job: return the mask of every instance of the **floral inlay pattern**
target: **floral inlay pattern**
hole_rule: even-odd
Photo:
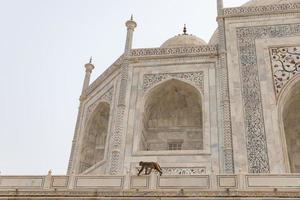
[[[201,71],[197,72],[193,72],[175,73],[168,73],[150,74],[146,74],[144,75],[143,86],[144,91],[148,90],[150,88],[154,85],[162,81],[163,80],[173,78],[181,79],[191,82],[201,89],[203,88],[203,77],[204,73]]]
[[[270,48],[270,53],[272,69],[273,75],[274,87],[276,95],[278,96],[280,92],[287,82],[291,79],[296,75],[300,73],[300,46],[295,46],[293,47],[288,47]]]

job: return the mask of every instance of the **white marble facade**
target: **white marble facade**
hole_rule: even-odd
[[[139,161],[154,161],[159,163],[163,169],[172,166],[177,171],[196,169],[199,174],[208,173],[287,173],[300,171],[299,106],[299,85],[298,81],[300,74],[300,39],[299,0],[283,1],[253,1],[237,8],[219,9],[219,27],[209,44],[195,36],[185,32],[166,41],[161,47],[145,49],[132,49],[133,32],[137,25],[132,19],[126,22],[128,32],[124,54],[94,82],[88,85],[90,72],[93,68],[92,63],[85,80],[68,173],[91,175],[135,175]],[[217,5],[223,6],[220,0]]]
[[[132,44],[133,33],[138,24],[132,19],[126,22],[127,34],[124,53],[100,76],[90,85],[90,76],[95,66],[91,63],[85,65],[86,71],[68,170],[67,176],[24,177],[0,177],[0,193],[3,188],[48,188],[83,189],[97,189],[98,195],[129,197],[140,194],[142,196],[185,196],[193,198],[202,197],[231,197],[300,197],[300,102],[300,0],[252,0],[240,7],[230,8],[223,8],[222,0],[218,0],[218,27],[208,44],[198,37],[186,32],[171,38],[157,48],[133,49]],[[163,176],[136,176],[140,161],[152,161],[157,162],[162,166]],[[105,193],[101,188],[123,191],[123,193]],[[180,189],[180,191],[165,193],[163,189]],[[139,193],[139,190],[151,189],[152,193]],[[66,192],[60,195],[80,195]],[[185,193],[184,189],[198,189]],[[230,193],[230,189],[236,190],[240,193]]]

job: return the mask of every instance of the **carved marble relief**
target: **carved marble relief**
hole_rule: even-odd
[[[201,175],[206,174],[206,168],[204,167],[162,167],[163,176],[164,175]],[[137,174],[140,169],[140,167],[136,167],[136,170]],[[155,173],[157,173],[156,170]]]
[[[259,15],[268,13],[269,14],[275,14],[289,12],[295,12],[299,11],[300,5],[300,3],[288,3],[284,4],[277,4],[261,6],[242,7],[238,7],[228,8],[224,9],[224,16],[228,17],[231,16],[251,15]]]
[[[131,52],[131,56],[135,57],[150,56],[157,56],[176,55],[187,55],[185,54],[194,55],[205,55],[216,54],[217,52],[217,46],[215,45],[205,45],[203,46],[186,47],[166,48],[152,48],[132,49]]]
[[[205,167],[191,168],[180,168],[168,167],[164,167],[166,168],[162,168],[163,174],[166,175],[202,175],[206,173]]]
[[[124,124],[125,104],[126,92],[128,77],[128,63],[127,61],[122,64],[121,71],[121,76],[119,94],[118,102],[117,106],[116,111],[117,116],[114,117],[116,118],[114,130],[112,135],[111,148],[112,149],[111,157],[110,175],[115,175],[119,173],[120,172],[121,164],[120,155],[120,151],[122,140],[122,135],[124,128]]]
[[[266,136],[265,132],[261,96],[261,92],[259,80],[256,51],[255,40],[261,38],[276,38],[293,36],[300,34],[300,24],[287,24],[283,25],[264,26],[244,27],[237,28],[238,50],[239,50],[240,66],[241,77],[244,114],[247,150],[248,166],[249,173],[268,173],[270,172],[267,148]]]
[[[297,75],[300,74],[300,46],[295,46],[291,47],[281,47],[271,48],[269,49],[271,61],[274,85],[274,88],[277,98],[280,93],[280,92],[287,82]]]
[[[143,80],[143,88],[144,92],[145,92],[154,85],[164,80],[174,78],[181,80],[184,80],[192,83],[198,87],[202,92],[203,88],[203,77],[204,73],[201,71],[197,71],[199,72],[192,72],[174,73],[165,73],[149,74],[145,74]]]

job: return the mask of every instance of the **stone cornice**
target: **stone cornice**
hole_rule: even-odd
[[[94,189],[92,190],[68,190],[56,189],[54,190],[29,190],[31,191],[20,190],[0,191],[0,199],[5,198],[24,199],[28,199],[32,198],[37,199],[51,199],[55,198],[68,199],[94,199],[97,197],[105,197],[111,199],[129,199],[138,197],[141,199],[147,199],[153,197],[177,197],[181,197],[182,199],[192,197],[196,197],[202,199],[225,199],[235,197],[255,197],[266,198],[270,197],[293,198],[300,198],[300,191],[275,191],[271,189],[269,190],[252,191],[242,190],[228,190],[224,189],[220,190],[211,190],[209,191],[203,190],[162,190],[108,190],[102,191]]]
[[[124,57],[122,54],[116,61],[101,74],[92,84],[90,84],[85,93],[87,95],[89,94],[95,89],[110,75],[120,68],[120,66]]]
[[[131,50],[130,55],[131,58],[144,58],[161,57],[166,56],[164,57],[177,56],[194,56],[215,55],[218,53],[218,49],[216,45],[205,45],[201,46],[186,47],[168,48],[147,48],[135,49]]]
[[[250,16],[265,15],[276,14],[291,13],[295,13],[295,12],[299,13],[300,11],[300,3],[290,3],[288,4],[279,4],[262,6],[248,7],[239,7],[227,8],[223,9],[223,16],[221,17],[237,17]]]

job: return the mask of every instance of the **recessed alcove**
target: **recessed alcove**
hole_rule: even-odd
[[[93,113],[87,125],[86,131],[83,140],[83,145],[81,151],[80,168],[80,172],[84,172],[87,169],[91,167],[95,164],[99,162],[104,159],[106,140],[107,135],[109,118],[110,106],[109,104],[105,102],[101,102],[97,107]]]
[[[140,149],[142,151],[169,151],[192,150],[203,150],[203,129],[202,106],[202,100],[200,92],[193,86],[180,80],[172,79],[160,84],[151,90],[147,97],[145,102],[142,122],[143,126],[141,134]]]
[[[286,101],[284,105],[282,117],[284,126],[284,129],[287,147],[288,157],[290,165],[290,171],[293,173],[300,173],[300,81],[298,81],[291,89],[291,90]]]

